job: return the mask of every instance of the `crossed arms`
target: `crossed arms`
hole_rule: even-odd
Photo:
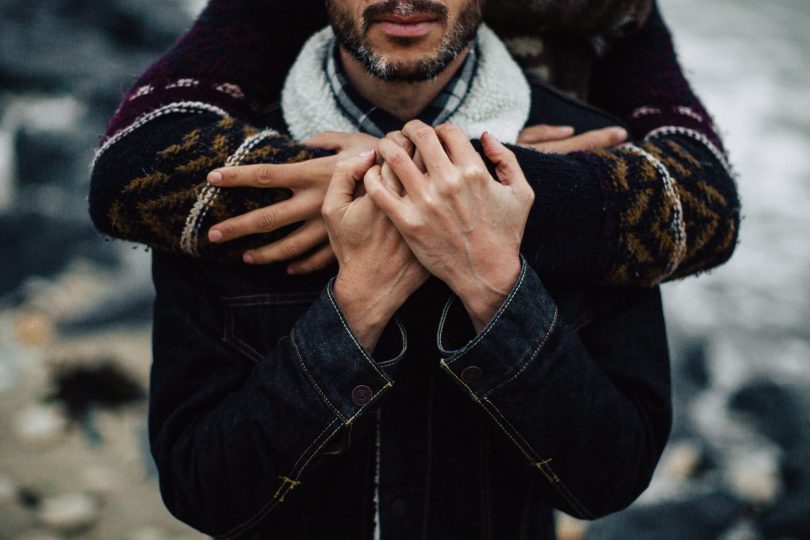
[[[712,268],[726,260],[735,248],[740,211],[734,184],[720,141],[704,108],[691,91],[678,66],[666,27],[655,9],[641,31],[618,41],[607,55],[597,62],[591,89],[594,102],[619,117],[631,128],[635,144],[603,151],[550,154],[512,147],[537,197],[529,218],[523,251],[545,280],[552,282],[649,285]],[[207,184],[206,175],[218,166],[256,163],[294,163],[327,155],[331,152],[301,145],[275,133],[258,129],[280,85],[282,65],[272,63],[263,71],[241,57],[245,49],[233,42],[231,2],[215,1],[178,45],[146,73],[126,97],[111,124],[94,166],[89,207],[96,226],[109,235],[145,243],[157,249],[215,260],[234,260],[290,233],[291,227],[275,228],[290,219],[271,205],[290,196],[292,186],[269,188],[218,188]],[[251,229],[266,232],[221,243],[209,242],[208,229],[218,222],[261,208]],[[242,21],[240,38],[249,40],[257,51],[275,51],[272,33],[261,33]],[[317,215],[320,204],[310,202],[300,222]],[[303,40],[308,34],[296,26],[284,37]],[[211,63],[200,63],[201,50],[216,56]],[[283,64],[285,56],[276,54],[272,58]],[[279,169],[267,175],[286,177]]]

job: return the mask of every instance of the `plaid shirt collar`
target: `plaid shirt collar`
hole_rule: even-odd
[[[362,132],[381,138],[388,132],[402,129],[403,121],[385,110],[372,104],[351,87],[342,69],[338,56],[339,52],[334,39],[333,39],[326,58],[324,68],[333,94],[341,112]],[[462,66],[432,103],[416,117],[429,125],[436,126],[445,122],[460,107],[470,90],[478,65],[477,40],[470,47],[469,52]]]

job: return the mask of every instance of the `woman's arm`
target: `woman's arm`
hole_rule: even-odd
[[[577,152],[565,155],[543,154],[523,148],[512,148],[537,195],[525,237],[524,252],[543,278],[558,278],[563,282],[627,285],[649,285],[715,268],[727,260],[735,250],[740,220],[740,209],[735,182],[723,145],[707,111],[693,92],[678,63],[670,34],[656,6],[640,31],[615,41],[611,50],[595,64],[590,93],[593,104],[618,116],[630,127],[636,141],[608,151]]]
[[[725,261],[735,248],[739,216],[736,188],[716,134],[679,68],[668,32],[656,8],[640,32],[616,41],[614,49],[597,64],[592,91],[595,103],[622,117],[644,141],[639,146],[562,155],[544,154],[521,148],[513,149],[537,196],[527,229],[523,252],[545,281],[647,285],[709,269]],[[116,116],[94,167],[90,199],[91,214],[98,228],[109,235],[150,244],[153,248],[213,259],[236,259],[248,247],[258,247],[287,233],[288,228],[270,236],[256,235],[218,245],[208,243],[204,232],[217,221],[274,203],[290,194],[283,189],[232,189],[210,190],[204,175],[216,166],[265,161],[275,163],[312,158],[316,153],[271,133],[249,145],[251,153],[237,151],[255,131],[242,117],[257,117],[246,106],[253,98],[238,98],[218,90],[206,94],[208,101],[192,102],[181,112],[173,112],[171,99],[192,98],[200,88],[171,88],[149,83],[155,89],[145,95],[137,84]],[[141,82],[166,80],[164,73],[184,64],[176,58],[205,59],[211,51],[195,42],[207,43],[205,24],[227,26],[228,13],[214,9],[223,0],[213,2],[192,31],[145,76]],[[225,61],[208,63],[211,73],[226,72],[256,95],[269,98],[264,89],[272,87],[267,77],[274,75],[277,92],[284,70],[280,64],[257,78],[245,77]],[[254,50],[266,50],[277,37],[269,32],[255,38],[258,26],[242,24],[240,38],[265,43]],[[140,123],[135,119],[163,113],[165,121]],[[239,47],[225,40],[220,48]],[[266,85],[253,89],[256,80],[264,80]],[[294,13],[276,12],[276,16],[294,17]],[[255,74],[255,67],[246,66],[247,73]]]
[[[322,151],[307,149],[274,132],[256,128],[278,97],[285,76],[306,38],[327,23],[322,0],[287,2],[252,0],[211,0],[189,31],[141,77],[127,93],[110,122],[93,163],[88,209],[97,229],[110,236],[146,244],[158,250],[223,260],[239,259],[248,244],[239,241],[211,248],[204,233],[217,221],[280,201],[291,195],[287,189],[241,190],[220,193],[209,188],[204,180],[208,172],[218,166],[270,162],[295,162],[328,154]],[[254,243],[266,243],[290,231],[288,227],[272,235],[262,235],[249,239]]]

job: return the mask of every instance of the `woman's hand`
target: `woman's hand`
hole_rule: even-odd
[[[321,214],[321,209],[328,186],[338,162],[374,148],[378,141],[374,136],[357,133],[322,132],[302,143],[307,146],[335,151],[336,155],[296,163],[280,164],[257,164],[216,169],[208,175],[208,182],[218,187],[286,188],[293,191],[292,198],[224,221],[213,226],[208,233],[209,242],[217,243],[224,242],[249,235],[269,232],[293,223],[304,222],[301,226],[287,236],[269,244],[243,253],[243,260],[250,264],[264,264],[295,259],[310,254],[288,265],[289,273],[306,273],[324,268],[335,260],[333,252],[327,241],[327,233]]]
[[[574,135],[574,128],[569,126],[556,126],[541,124],[525,128],[519,133],[518,144],[546,153],[565,153],[609,148],[624,143],[628,135],[626,129],[619,127],[610,127],[586,132],[579,135]]]

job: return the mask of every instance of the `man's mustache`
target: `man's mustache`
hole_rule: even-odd
[[[447,7],[440,3],[432,0],[384,0],[381,2],[370,5],[363,10],[363,29],[364,33],[368,31],[369,26],[382,15],[388,15],[392,14],[406,16],[414,13],[427,14],[433,15],[443,23],[447,22],[448,14]]]

